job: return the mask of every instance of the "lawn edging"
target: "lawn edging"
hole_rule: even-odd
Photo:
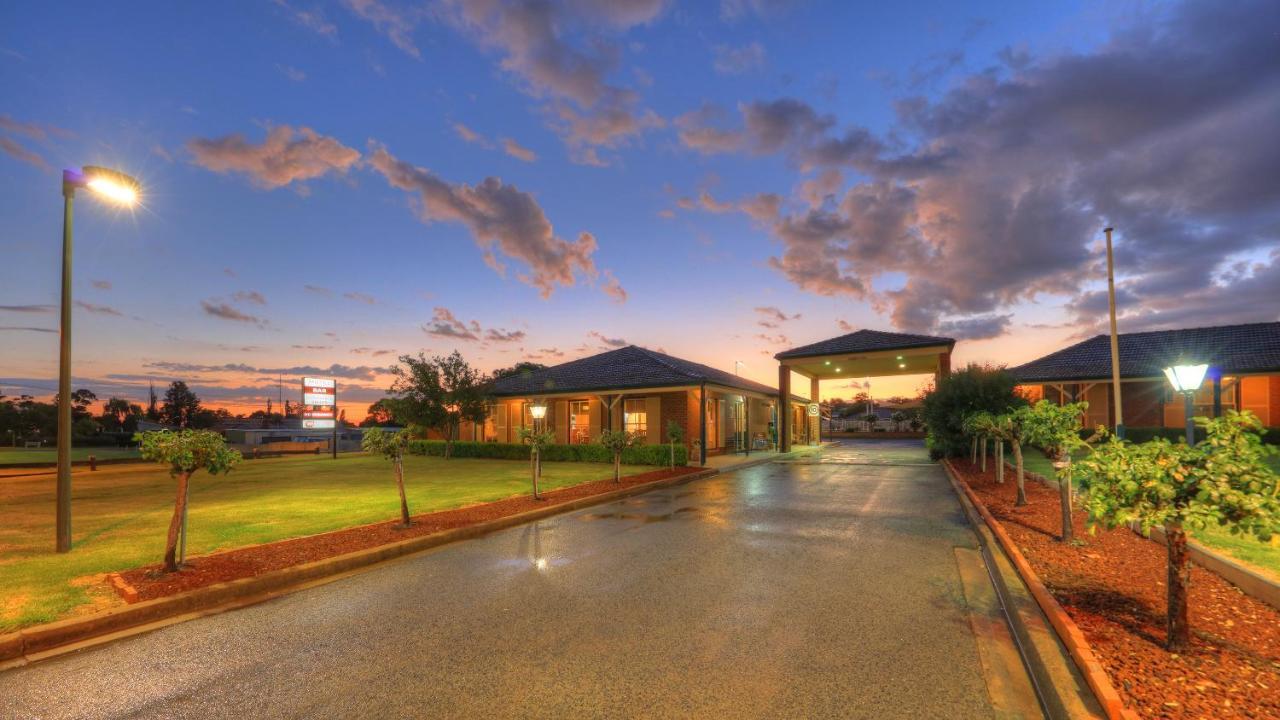
[[[997,541],[1066,648],[1109,720],[1135,720],[1138,716],[1136,712],[1127,708],[1081,630],[1052,595],[1000,523],[990,512],[947,458],[940,461],[952,481],[964,494],[977,511]]]
[[[1187,547],[1191,560],[1203,568],[1212,572],[1234,585],[1246,594],[1275,608],[1280,611],[1280,583],[1231,558],[1208,547],[1192,538],[1188,538]],[[1163,528],[1153,527],[1149,533],[1143,533],[1136,523],[1130,527],[1133,532],[1162,546],[1165,542]],[[1034,472],[1024,470],[1025,477],[1055,489],[1059,487],[1056,481]],[[1015,471],[1010,464],[1006,462],[1006,468]]]
[[[695,472],[661,479],[474,524],[267,572],[260,575],[219,583],[173,595],[139,602],[85,616],[47,623],[0,635],[0,669],[22,665],[127,633],[145,631],[153,625],[197,617],[262,601],[389,560],[563,513],[713,476],[720,471],[710,468]]]

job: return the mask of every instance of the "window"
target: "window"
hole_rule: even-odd
[[[588,401],[582,400],[580,401],[570,401],[569,406],[569,438],[571,444],[585,444],[591,441],[589,425],[590,421]]]
[[[646,439],[647,433],[647,417],[646,402],[644,398],[624,399],[623,413],[624,429],[642,441]]]

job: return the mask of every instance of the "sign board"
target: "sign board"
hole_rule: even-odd
[[[808,415],[811,417],[815,417],[819,416],[819,412],[820,408],[818,403],[809,403],[808,406]]]
[[[329,378],[308,378],[304,377],[302,383],[303,400],[302,405],[302,428],[307,429],[332,429],[336,427],[337,414],[336,391],[336,380]]]

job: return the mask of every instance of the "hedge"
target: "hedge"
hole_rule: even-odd
[[[523,444],[464,441],[454,441],[451,456],[457,458],[478,458],[516,460],[526,460],[530,458],[530,446]],[[597,444],[552,444],[543,448],[542,459],[549,462],[586,462],[611,463],[613,458],[607,449]],[[623,464],[665,466],[670,464],[670,445],[636,445],[623,451],[621,459]],[[412,440],[408,447],[410,454],[443,457],[446,443],[441,440]],[[684,445],[675,445],[675,461],[677,465],[685,465],[688,461],[688,451]]]

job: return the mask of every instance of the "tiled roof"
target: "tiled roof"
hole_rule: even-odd
[[[502,379],[495,383],[492,392],[496,396],[521,396],[545,393],[587,392],[671,386],[693,386],[706,382],[759,393],[776,394],[776,389],[714,368],[635,346],[627,347],[568,362],[542,370]]]
[[[1179,362],[1208,363],[1212,369],[1225,374],[1280,372],[1280,321],[1227,326],[1120,334],[1118,340],[1121,376],[1125,378],[1158,378],[1163,376],[1163,368]],[[1109,335],[1099,335],[1010,370],[1020,382],[1054,382],[1108,379],[1111,375]]]
[[[937,345],[954,345],[955,340],[951,338],[903,333],[897,333],[863,329],[849,334],[786,350],[775,355],[775,359],[781,359],[840,354],[849,354],[875,351],[894,350]]]

